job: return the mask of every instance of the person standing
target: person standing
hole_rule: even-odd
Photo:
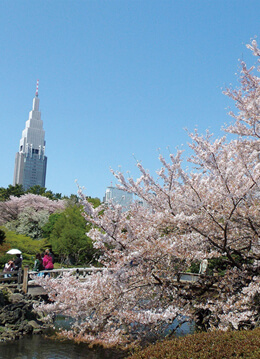
[[[52,258],[52,262],[54,265],[55,261],[55,257],[52,251],[52,248],[49,249],[49,254]]]
[[[33,271],[37,271],[38,272],[42,270],[44,270],[43,261],[40,253],[37,253],[36,255],[36,259],[35,259]]]
[[[14,268],[14,264],[12,260],[10,260],[5,264],[3,272],[5,273],[4,276],[6,278],[11,277],[10,271],[11,272]]]
[[[43,265],[46,271],[47,270],[52,270],[54,268],[52,258],[48,249],[46,249],[45,252],[45,254],[43,258]]]
[[[20,254],[18,254],[17,253],[16,258],[14,261],[14,268],[15,270],[19,270],[22,266],[22,259]]]

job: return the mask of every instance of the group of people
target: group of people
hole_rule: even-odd
[[[39,272],[43,270],[52,270],[54,267],[54,256],[52,252],[48,249],[46,249],[44,253],[42,255],[39,253],[36,254],[36,258],[34,264],[33,271],[35,271]],[[15,259],[11,260],[10,260],[5,264],[3,272],[4,271],[5,272],[4,277],[11,277],[11,272],[14,271],[19,270],[22,266],[22,258],[21,254],[17,254]]]
[[[33,271],[35,271],[39,272],[43,270],[52,270],[54,267],[54,256],[49,249],[46,249],[44,253],[42,255],[39,253],[36,254],[36,259],[35,259]]]
[[[11,275],[11,273],[9,272],[19,270],[22,266],[22,258],[21,254],[17,254],[15,258],[16,259],[10,260],[5,264],[3,272],[4,271],[6,274],[5,273],[4,277],[10,277]]]

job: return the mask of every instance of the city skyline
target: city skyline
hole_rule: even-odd
[[[158,158],[160,152],[168,159],[169,152],[176,153],[176,147],[185,149],[185,157],[191,153],[188,145],[189,139],[185,128],[192,132],[196,127],[202,135],[208,129],[217,137],[222,136],[221,126],[233,120],[227,114],[230,108],[234,110],[234,103],[221,92],[230,85],[238,87],[239,59],[244,60],[250,66],[255,64],[255,59],[246,47],[251,40],[259,35],[259,20],[260,2],[255,0],[219,0],[215,2],[207,0],[181,2],[173,0],[77,1],[52,1],[22,2],[18,0],[0,1],[0,35],[1,53],[0,114],[1,118],[0,149],[2,154],[0,177],[0,187],[6,188],[13,181],[14,156],[35,87],[35,81],[39,78],[42,116],[46,133],[48,170],[45,186],[48,190],[68,196],[77,193],[76,179],[80,186],[85,187],[84,193],[89,196],[103,198],[106,188],[117,183],[109,169],[121,170],[136,179],[140,175],[135,162],[139,161],[155,176],[161,165]]]

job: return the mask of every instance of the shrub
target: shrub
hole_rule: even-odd
[[[129,359],[187,359],[208,359],[212,358],[216,359],[245,358],[256,359],[260,357],[260,328],[257,328],[251,331],[231,331],[225,332],[217,331],[205,333],[199,333],[169,340],[165,340],[149,346],[145,349],[133,354]]]
[[[5,228],[1,226],[1,230],[5,233],[6,236],[4,244],[0,248],[0,268],[3,268],[5,263],[9,260],[15,256],[7,254],[6,253],[9,249],[14,248],[21,250],[23,258],[23,265],[27,265],[33,266],[35,258],[35,254],[42,251],[45,246],[45,240],[34,240],[27,236],[15,233],[16,232],[9,231]]]

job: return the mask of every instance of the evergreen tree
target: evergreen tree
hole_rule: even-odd
[[[66,208],[64,212],[55,217],[51,216],[51,222],[44,227],[47,232],[49,227],[50,229],[53,222],[55,222],[52,230],[50,234],[50,240],[54,253],[59,256],[62,263],[72,264],[87,263],[93,260],[94,251],[91,239],[85,234],[89,229],[86,225],[85,220],[82,215],[82,208],[75,205]]]
[[[2,187],[0,187],[0,201],[6,201],[10,199],[10,196],[14,196],[19,197],[23,195],[25,193],[23,189],[22,185],[15,184],[17,185],[14,186],[10,185],[6,188]]]
[[[6,236],[4,231],[0,229],[0,245],[2,245],[5,241]]]

